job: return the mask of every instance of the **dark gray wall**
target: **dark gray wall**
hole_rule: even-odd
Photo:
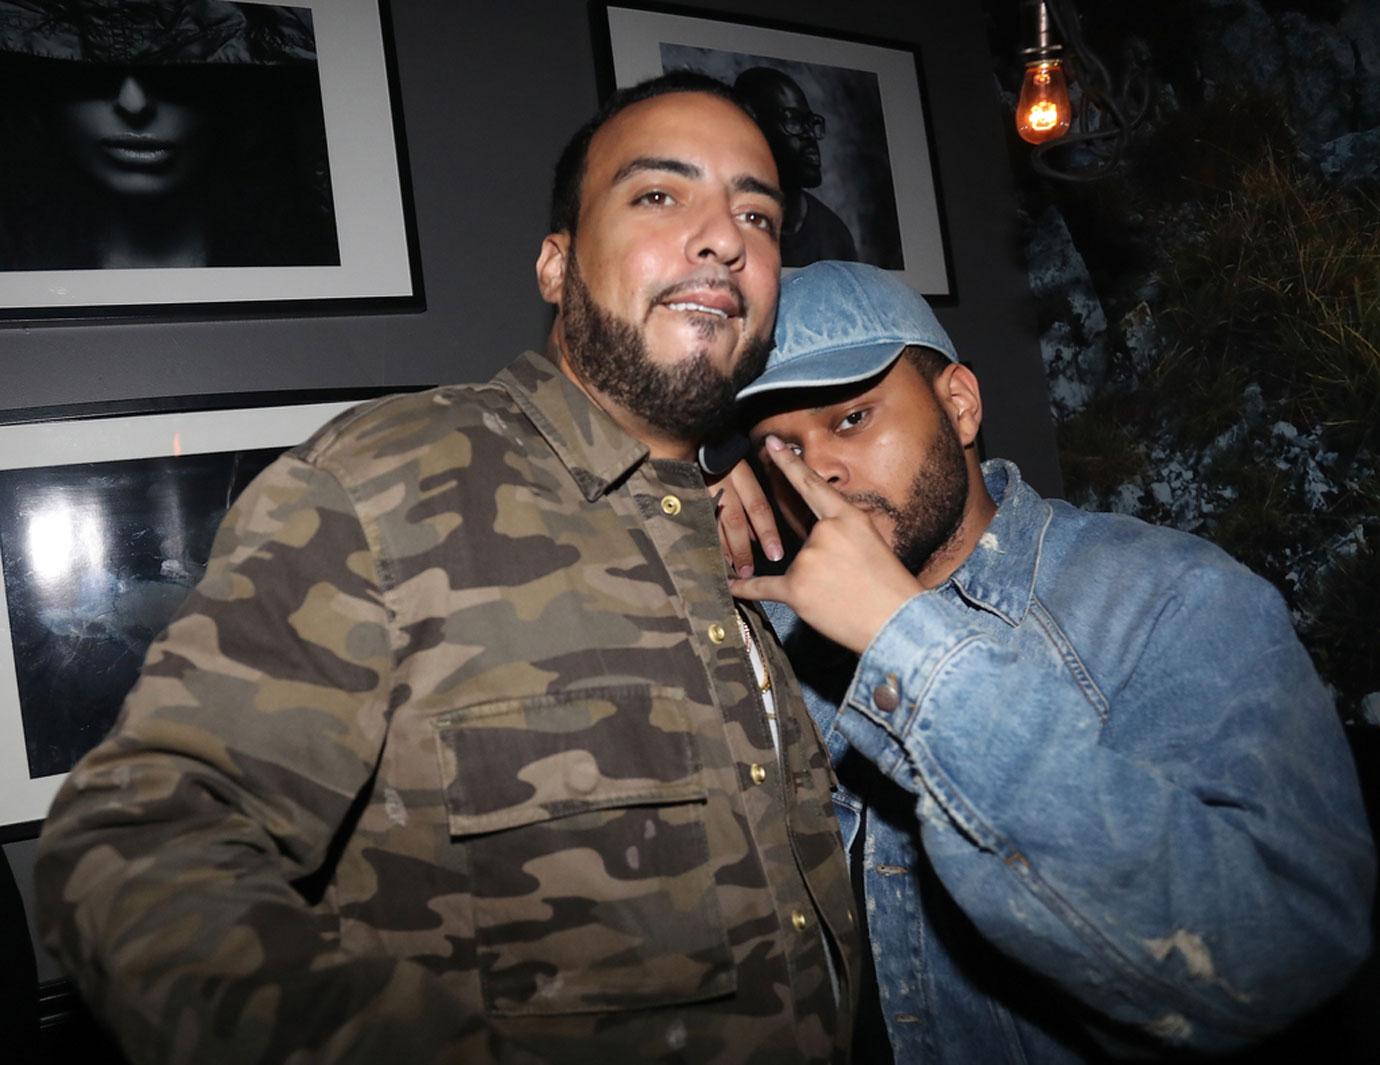
[[[550,318],[534,287],[532,266],[544,228],[548,178],[559,145],[598,103],[586,6],[577,0],[394,0],[393,20],[428,310],[415,314],[167,322],[0,325],[0,352],[5,372],[0,408],[240,390],[421,383],[486,378],[522,348],[541,344]],[[981,371],[988,405],[987,450],[1021,459],[1034,483],[1053,491],[1058,483],[1029,295],[1017,245],[1009,166],[978,6],[929,0],[901,5],[891,0],[854,0],[843,13],[833,1],[738,0],[688,5],[791,21],[921,45],[959,298],[940,314],[964,355]]]
[[[394,31],[428,310],[412,314],[185,322],[0,325],[1,408],[249,390],[484,380],[523,348],[542,345],[550,318],[535,289],[533,267],[544,227],[549,175],[561,143],[598,104],[588,17],[582,0],[392,0]],[[687,6],[710,12],[739,13],[914,44],[921,50],[959,299],[937,313],[982,380],[986,407],[984,438],[988,454],[1016,458],[1035,487],[1053,493],[1060,485],[1031,299],[1016,231],[1015,202],[1000,109],[979,5],[935,1],[737,0],[731,3],[687,0]],[[30,883],[33,844],[6,847],[21,885]],[[45,959],[43,977],[57,975]]]

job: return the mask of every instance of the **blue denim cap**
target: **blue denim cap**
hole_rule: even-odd
[[[894,275],[873,266],[852,262],[820,261],[797,271],[782,282],[774,345],[761,376],[738,393],[738,401],[773,390],[832,386],[862,381],[884,371],[909,344],[935,349],[957,363],[955,347],[925,300]]]

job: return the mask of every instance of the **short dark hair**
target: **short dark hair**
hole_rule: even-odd
[[[920,345],[908,345],[903,350],[902,355],[916,370],[926,382],[932,383],[939,374],[952,363],[948,356],[934,348]]]
[[[577,227],[588,148],[594,136],[603,125],[627,107],[658,96],[676,93],[701,93],[715,96],[730,102],[756,123],[752,113],[734,90],[723,82],[704,74],[689,70],[676,70],[618,90],[608,97],[594,116],[579,128],[562,150],[555,168],[549,219],[549,232],[566,232],[573,236]]]

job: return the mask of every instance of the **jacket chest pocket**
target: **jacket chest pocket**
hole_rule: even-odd
[[[465,851],[471,877],[475,931],[486,1009],[500,1015],[551,1014],[616,1010],[694,1001],[732,993],[736,974],[717,898],[704,821],[707,794],[680,690],[641,684],[581,690],[466,707],[435,719],[436,735],[451,836]]]

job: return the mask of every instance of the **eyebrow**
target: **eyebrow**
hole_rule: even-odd
[[[704,170],[699,166],[678,158],[642,156],[631,160],[618,169],[613,176],[612,184],[617,185],[640,173],[651,171],[671,173],[692,180],[698,180],[704,178]],[[734,178],[729,185],[734,191],[766,196],[779,205],[784,205],[784,195],[778,187],[751,175],[745,174]]]
[[[612,179],[612,184],[616,185],[639,173],[649,171],[669,172],[690,179],[697,179],[703,177],[703,170],[698,166],[676,158],[643,156],[632,159],[617,170]]]
[[[734,179],[731,186],[735,191],[767,196],[780,206],[784,206],[784,194],[778,187],[750,175],[741,175]]]

